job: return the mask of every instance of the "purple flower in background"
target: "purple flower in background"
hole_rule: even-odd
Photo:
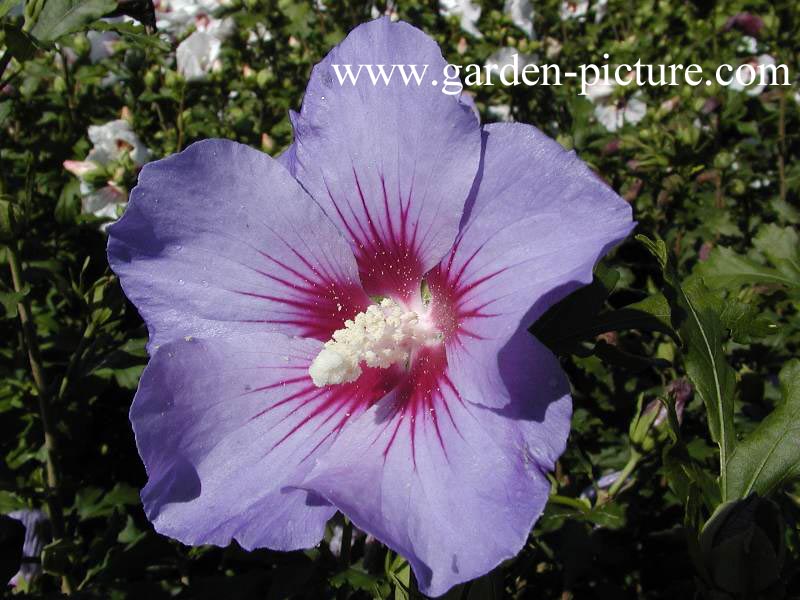
[[[735,27],[749,36],[758,37],[764,27],[764,21],[760,16],[747,12],[742,12],[728,18],[728,19],[723,27],[723,31],[727,31]]]
[[[142,493],[145,511],[158,531],[189,544],[228,544],[233,538],[246,548],[299,549],[319,543],[328,520],[340,509],[355,525],[409,559],[424,594],[439,595],[457,583],[482,575],[520,550],[549,496],[547,474],[566,445],[571,411],[568,383],[554,356],[526,331],[550,305],[591,280],[594,263],[632,230],[631,208],[572,154],[531,126],[517,124],[481,126],[470,105],[425,81],[423,85],[338,83],[332,64],[428,64],[428,74],[441,73],[446,64],[434,40],[407,24],[382,19],[360,26],[314,68],[300,114],[292,114],[295,142],[279,160],[232,141],[206,140],[143,168],[123,219],[109,228],[108,260],[149,327],[151,357],[129,414],[149,480]]]
[[[43,511],[36,509],[25,509],[11,512],[8,516],[21,522],[25,528],[25,536],[22,551],[22,562],[19,570],[8,583],[9,586],[16,587],[23,581],[29,581],[41,572],[40,556],[44,545],[50,541],[50,531],[49,520]]]

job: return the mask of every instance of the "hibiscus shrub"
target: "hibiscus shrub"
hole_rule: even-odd
[[[800,596],[800,360],[800,138],[800,11],[794,2],[447,1],[357,2],[266,0],[0,0],[0,332],[0,445],[0,554],[10,594],[110,598],[449,598],[788,598]],[[505,86],[496,78],[454,96],[426,88],[331,88],[330,61],[505,65],[516,55],[520,65],[557,63],[565,73],[585,63],[699,64],[708,75],[721,64],[787,64],[791,85],[621,86],[602,80],[581,95],[579,80],[548,86]]]

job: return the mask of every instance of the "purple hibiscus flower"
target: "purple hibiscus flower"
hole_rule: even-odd
[[[158,531],[188,544],[228,544],[233,538],[246,548],[299,549],[319,543],[327,521],[340,509],[358,527],[408,558],[423,592],[438,596],[457,583],[479,576],[519,551],[547,500],[550,486],[546,475],[566,445],[571,411],[569,387],[555,357],[527,332],[527,327],[552,304],[591,279],[594,262],[632,230],[631,209],[575,156],[531,126],[515,124],[481,126],[470,104],[430,84],[338,82],[332,64],[428,64],[428,73],[442,73],[446,64],[435,41],[409,24],[380,19],[358,27],[313,70],[300,114],[292,114],[295,142],[279,160],[229,140],[206,140],[143,168],[123,218],[109,228],[108,260],[149,327],[151,358],[129,413],[149,479],[141,494],[146,512]]]

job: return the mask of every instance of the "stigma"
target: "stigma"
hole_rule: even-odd
[[[387,368],[396,364],[407,365],[416,349],[441,343],[442,335],[430,323],[415,312],[406,309],[393,300],[385,298],[378,304],[373,304],[350,320],[345,321],[345,327],[334,332],[331,339],[326,343],[309,367],[309,374],[314,384],[318,387],[355,381],[362,373],[362,365],[375,368]]]

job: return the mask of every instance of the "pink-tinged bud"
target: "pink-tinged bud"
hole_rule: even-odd
[[[65,169],[78,177],[82,177],[89,172],[98,168],[98,165],[92,161],[81,161],[67,160],[62,163]]]
[[[680,103],[680,99],[678,96],[674,96],[662,102],[660,106],[660,110],[666,113],[672,112]]]
[[[634,201],[638,196],[642,188],[644,183],[642,179],[636,178],[627,190],[624,192],[623,197],[629,203]]]
[[[607,143],[602,150],[602,154],[608,156],[616,153],[620,150],[621,146],[621,141],[618,139],[614,139]]]
[[[763,19],[759,16],[747,12],[743,12],[729,18],[722,29],[725,31],[735,28],[749,36],[758,37],[765,25]]]
[[[459,41],[456,49],[459,55],[462,55],[467,51],[468,47],[468,43],[465,37],[462,36]]]
[[[614,331],[609,331],[611,332],[606,332],[601,334],[597,336],[597,341],[603,341],[608,344],[613,346],[617,346],[619,342],[619,338],[618,333]]]
[[[703,184],[704,183],[711,183],[719,181],[719,173],[714,169],[704,171],[697,175],[696,179],[697,183]]]
[[[266,133],[261,133],[261,147],[265,152],[269,152],[274,149],[275,144],[273,139]]]
[[[637,159],[632,159],[628,161],[627,161],[626,165],[629,170],[633,172],[637,171],[640,165],[640,161],[636,160]]]
[[[662,425],[667,422],[668,410],[665,404],[659,399],[654,399],[646,405],[631,427],[631,439],[642,446],[646,451],[653,448],[657,435],[656,431],[662,430]],[[676,416],[679,424],[681,424],[686,404],[692,396],[693,388],[687,379],[682,378],[672,381],[666,388],[667,395],[673,397]]]
[[[198,30],[206,30],[210,23],[210,18],[205,14],[199,14],[195,16],[195,23]]]
[[[691,398],[693,393],[693,388],[690,382],[685,378],[681,378],[671,382],[666,389],[667,393],[672,395],[675,400],[675,409],[679,424],[681,423],[685,407],[688,402]],[[658,425],[659,419],[657,419],[656,425]]]
[[[704,242],[701,246],[699,250],[698,256],[701,263],[709,259],[710,253],[713,248],[713,244],[710,242]]]
[[[121,202],[125,201],[127,197],[125,190],[121,187],[114,181],[108,181],[106,188],[108,193],[110,197],[114,198],[116,201]]]
[[[719,99],[715,97],[711,97],[706,100],[702,107],[700,111],[702,114],[707,115],[715,111],[719,107],[721,103]]]

